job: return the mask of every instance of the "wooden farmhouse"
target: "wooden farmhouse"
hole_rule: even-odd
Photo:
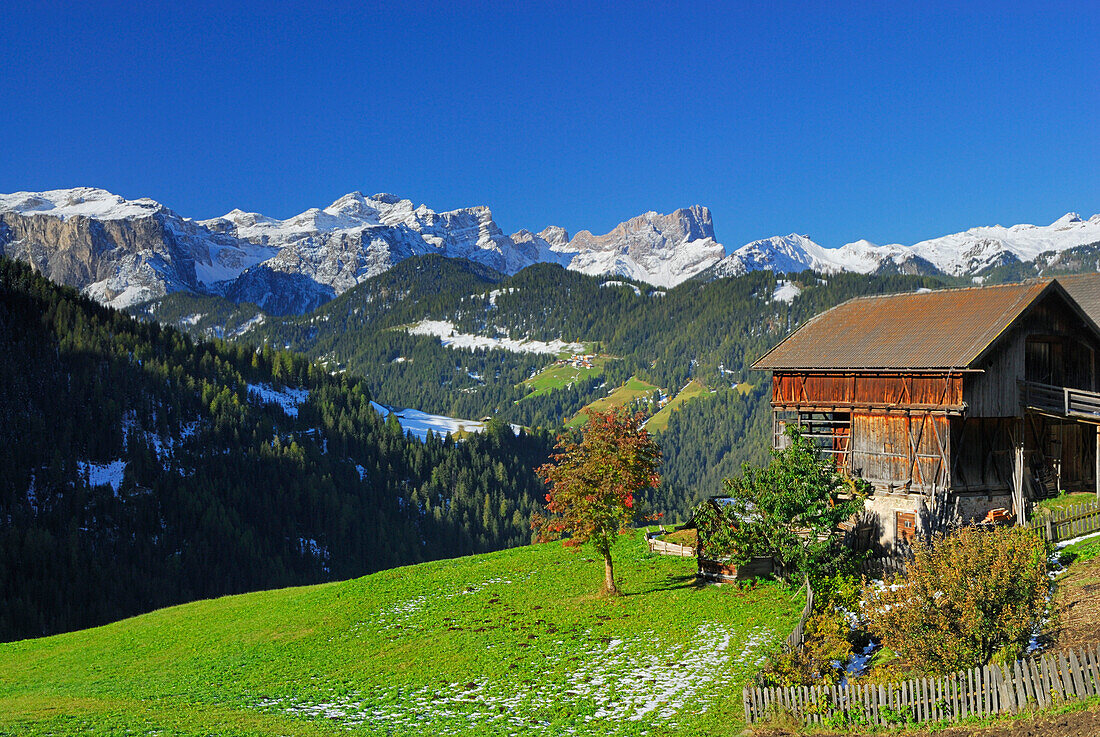
[[[1063,489],[1100,491],[1100,400],[1097,359],[1100,354],[1100,274],[1066,281],[1080,302],[1056,279],[1007,285],[855,298],[809,320],[757,361],[752,368],[771,371],[775,446],[784,444],[786,425],[795,423],[846,472],[869,481],[875,489],[866,507],[871,536],[884,551],[921,534],[984,518],[991,509],[1004,508],[1022,522],[1031,500]]]

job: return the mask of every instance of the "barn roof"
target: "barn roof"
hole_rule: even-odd
[[[1058,276],[1057,281],[1081,307],[1095,323],[1100,324],[1100,273],[1085,273],[1072,275]]]
[[[1007,329],[1048,291],[1057,291],[1075,311],[1086,316],[1053,278],[1016,284],[865,297],[850,300],[812,318],[755,362],[752,368],[765,370],[888,369],[938,369],[971,367]],[[1098,303],[1100,309],[1100,287],[1097,283]],[[1093,319],[1084,318],[1095,329]]]

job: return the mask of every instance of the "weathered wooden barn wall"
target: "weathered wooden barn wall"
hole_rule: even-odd
[[[999,492],[1010,491],[1012,487],[1015,445],[1021,431],[1020,420],[1016,418],[985,418],[969,417],[956,419],[951,423],[952,447],[951,484],[953,490],[979,492]]]
[[[852,418],[850,467],[854,473],[871,482],[879,492],[911,491],[931,492],[934,488],[942,493],[949,486],[950,431],[949,418],[944,414],[894,412],[890,413],[854,413]]]
[[[1093,391],[1098,390],[1095,366],[1095,356],[1100,346],[1082,320],[1058,294],[1051,293],[1037,303],[1021,322],[999,341],[997,347],[978,366],[983,372],[966,374],[964,394],[968,417],[1020,417],[1021,413],[1017,381],[1037,378],[1027,376],[1026,347],[1028,340],[1049,338],[1061,343],[1064,366],[1062,385]]]
[[[777,372],[773,373],[773,406],[778,409],[799,407],[846,408],[870,407],[919,408],[936,407],[961,411],[963,403],[963,375],[959,373],[891,373],[877,372],[855,373],[801,372]]]
[[[1025,449],[1029,462],[1039,453],[1047,459],[1049,471],[1058,473],[1063,488],[1075,491],[1096,491],[1096,426],[1028,413],[1024,425]]]

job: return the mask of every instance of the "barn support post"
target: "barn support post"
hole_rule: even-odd
[[[1013,498],[1016,509],[1016,520],[1018,525],[1024,525],[1026,521],[1024,486],[1024,459],[1023,430],[1022,426],[1017,426],[1014,441],[1014,461],[1012,481],[1013,491]]]

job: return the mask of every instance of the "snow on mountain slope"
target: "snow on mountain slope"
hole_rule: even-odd
[[[1055,255],[1079,246],[1100,244],[1100,214],[1085,220],[1071,212],[1048,226],[1021,225],[980,227],[907,246],[896,244],[880,246],[863,240],[827,249],[804,235],[776,236],[750,242],[724,257],[725,249],[715,239],[710,210],[698,205],[665,215],[649,212],[626,221],[602,236],[583,230],[571,238],[560,226],[505,235],[483,205],[439,213],[395,195],[348,193],[323,209],[313,207],[285,221],[236,209],[219,218],[198,222],[181,216],[150,198],[128,200],[101,189],[81,188],[0,195],[0,254],[30,262],[51,279],[77,288],[107,305],[126,307],[176,291],[222,295],[239,302],[253,302],[269,313],[297,313],[309,310],[407,258],[432,253],[474,261],[509,275],[535,263],[555,263],[585,274],[625,277],[668,288],[704,272],[710,277],[734,276],[759,269],[780,271],[940,273],[977,276],[993,266],[1028,261],[1038,271]]]
[[[989,266],[996,265],[1008,256],[1023,262],[1032,261],[1042,253],[1064,251],[1078,246],[1100,242],[1100,213],[1085,220],[1075,213],[1068,213],[1047,226],[1024,224],[1005,227],[999,225],[973,228],[966,231],[920,242],[909,247],[909,251],[929,261],[946,273],[953,275],[974,274]]]
[[[538,261],[539,250],[519,248],[499,230],[488,208],[478,206],[440,213],[389,194],[378,194],[368,197],[353,191],[323,209],[314,208],[283,221],[261,215],[234,210],[222,217],[200,222],[208,229],[252,243],[277,249],[276,254],[262,264],[267,270],[304,276],[335,294],[339,294],[368,278],[386,271],[399,261],[412,256],[434,253],[478,262],[505,273],[513,273]],[[250,293],[245,289],[239,298],[262,303],[270,290],[270,284],[266,280]]]
[[[117,307],[126,307],[176,291],[210,291],[215,283],[236,277],[246,268],[271,256],[275,251],[215,234],[148,198],[130,201],[101,189],[77,188],[34,193],[21,192],[0,196],[0,254],[31,262],[51,279],[78,288],[99,301]]]
[[[807,236],[794,234],[758,240],[741,247],[713,267],[710,273],[719,277],[740,275],[750,271],[768,269],[781,273],[810,269],[826,273],[844,271],[860,273],[895,271],[906,273],[943,273],[955,276],[975,275],[990,267],[1014,261],[1031,262],[1044,253],[1057,253],[1076,247],[1100,242],[1100,214],[1085,220],[1070,212],[1048,226],[1021,225],[980,227],[907,246],[897,244],[877,245],[863,239],[834,249],[822,247]]]
[[[585,274],[627,277],[663,287],[675,286],[717,263],[724,256],[724,247],[715,241],[709,208],[696,205],[686,209],[679,209],[668,215],[649,212],[622,223],[606,235],[596,236],[588,231],[580,231],[567,244],[559,242],[552,246],[553,251],[569,257],[568,268]]]

